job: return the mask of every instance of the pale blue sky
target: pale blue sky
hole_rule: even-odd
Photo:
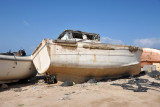
[[[20,49],[25,49],[28,54],[31,54],[36,47],[44,38],[55,39],[59,36],[60,33],[67,29],[80,30],[88,32],[99,33],[101,37],[102,42],[118,44],[134,45],[139,46],[145,47],[160,48],[160,0],[0,0],[0,52],[5,52],[11,49],[13,51],[17,51]]]

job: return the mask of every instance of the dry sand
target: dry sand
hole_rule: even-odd
[[[119,86],[110,85],[113,83],[125,83],[130,79],[119,79],[113,81],[107,82],[89,83],[77,84],[73,86],[67,87],[63,87],[59,85],[62,83],[52,84],[50,85],[43,82],[43,80],[39,80],[38,82],[34,83],[21,84],[15,83],[9,84],[9,89],[2,90],[1,88],[0,92],[0,107],[20,107],[18,106],[25,107],[108,107],[122,107],[120,106],[127,107],[160,107],[160,89],[158,88],[149,87],[150,89],[146,92],[134,92],[131,90],[126,90]],[[154,79],[149,77],[146,75],[139,77],[142,78],[148,79],[151,81],[155,81],[160,83],[160,81]]]

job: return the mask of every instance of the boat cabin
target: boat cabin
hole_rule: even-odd
[[[100,42],[100,38],[99,34],[93,33],[84,32],[80,31],[72,30],[66,30],[62,33],[61,33],[59,37],[58,38],[58,39],[63,40],[73,40],[79,42]]]

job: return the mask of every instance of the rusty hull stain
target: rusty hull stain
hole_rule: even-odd
[[[116,50],[113,48],[108,46],[98,45],[83,45],[83,48],[91,49],[95,49],[108,50]]]
[[[49,45],[47,43],[47,49],[49,57],[51,58],[51,49]]]
[[[57,43],[57,45],[65,46],[72,47],[77,47],[77,44],[67,44],[61,43]]]
[[[135,75],[139,74],[140,70],[140,64],[141,63],[129,66],[120,67],[114,68],[83,68],[75,66],[75,67],[62,66],[58,66],[52,65],[50,67],[47,71],[51,75],[56,75],[58,81],[72,81],[78,83],[84,82],[89,79],[94,78],[98,79],[99,78],[103,79],[104,78],[109,78],[118,77],[126,75]]]
[[[65,49],[74,50],[78,49],[77,48],[77,44],[68,44],[59,43],[55,44],[58,45]]]
[[[94,54],[94,62],[96,62],[96,54]]]

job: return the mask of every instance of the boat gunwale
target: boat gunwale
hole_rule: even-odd
[[[15,61],[27,61],[32,62],[32,60],[30,56],[22,56],[24,57],[18,56],[14,56],[4,55],[0,55],[0,60],[4,60]]]
[[[75,46],[75,47],[79,45],[77,45],[78,42],[70,42],[72,41],[66,42],[66,40],[59,40],[62,42],[58,42],[57,43],[57,39],[44,39],[38,46],[34,51],[32,54],[32,58],[34,61],[34,59],[41,50],[46,46],[50,44],[51,45],[61,45],[61,43],[63,47],[64,45],[65,44],[77,44]],[[142,51],[143,53],[143,49],[140,47],[131,46],[127,45],[123,45],[111,44],[98,43],[83,42],[79,42],[79,43],[83,43],[86,44],[87,43],[88,47],[90,45],[97,46],[97,43],[98,45],[99,46],[103,45],[101,46],[105,45],[106,46],[116,47],[116,46],[120,47],[124,47],[125,48],[115,49],[107,49],[110,50],[129,50],[132,54],[132,51],[130,51],[130,48],[136,48],[137,50],[135,51]],[[47,40],[52,40],[52,43],[48,43]],[[84,47],[77,47],[80,48],[86,48]],[[44,45],[43,42],[43,41],[45,41]],[[87,48],[85,49],[89,49],[91,48]],[[91,49],[91,50],[95,50],[93,49],[95,48]],[[65,41],[63,42],[61,41]],[[69,45],[65,45],[67,46]],[[99,50],[101,50],[100,48]]]

